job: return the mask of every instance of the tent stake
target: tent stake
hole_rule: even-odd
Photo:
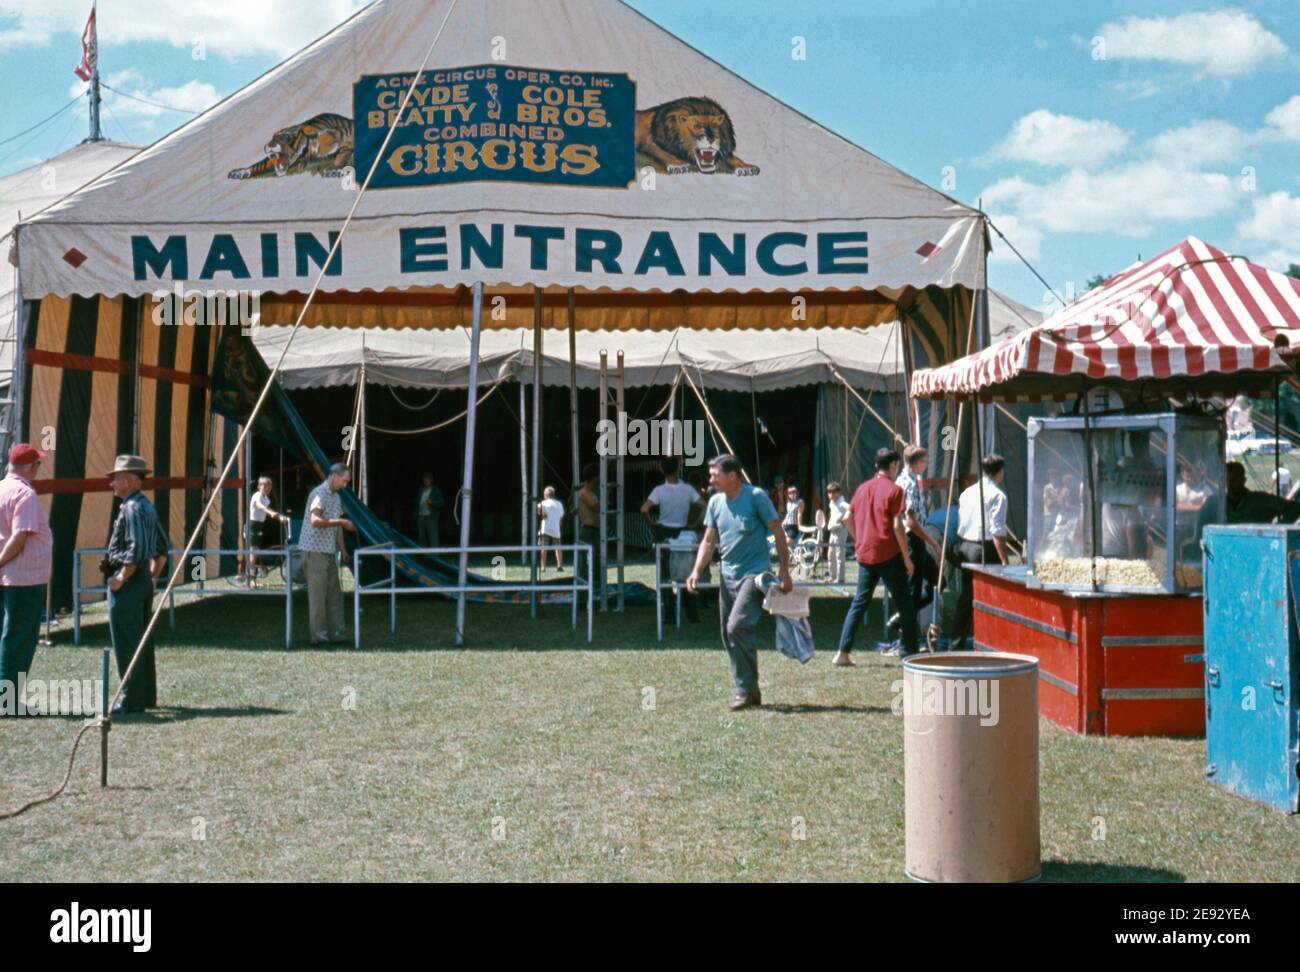
[[[456,629],[455,644],[459,647],[465,646],[465,609],[466,601],[465,588],[467,579],[471,517],[477,402],[477,393],[483,286],[481,281],[473,284],[473,305],[470,344],[464,463],[461,496],[461,508]]]

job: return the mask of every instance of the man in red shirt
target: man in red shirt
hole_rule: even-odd
[[[891,448],[881,448],[875,455],[876,476],[859,486],[850,503],[850,511],[846,523],[854,540],[856,558],[859,562],[858,587],[845,619],[837,652],[832,661],[835,666],[853,666],[850,655],[856,631],[866,614],[878,581],[883,581],[901,615],[902,636],[900,655],[905,657],[917,651],[916,617],[908,580],[914,570],[907,544],[904,517],[906,506],[904,491],[894,482],[901,462],[898,453]]]

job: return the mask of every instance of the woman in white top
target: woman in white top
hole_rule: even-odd
[[[252,552],[264,547],[264,528],[266,519],[269,515],[282,523],[288,523],[288,518],[274,510],[271,505],[272,480],[268,477],[264,476],[259,478],[257,490],[251,495],[249,513],[249,544]],[[249,573],[265,573],[266,568],[258,564],[256,554],[250,552],[249,563]]]

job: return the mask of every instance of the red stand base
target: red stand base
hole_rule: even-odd
[[[988,568],[976,571],[974,632],[977,649],[1022,653],[1037,657],[1040,665],[1039,712],[1059,726],[1081,734],[1201,736],[1205,731],[1202,598],[1198,595],[1082,595],[1028,588],[1022,576]]]

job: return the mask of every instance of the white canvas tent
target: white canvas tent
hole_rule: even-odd
[[[463,287],[513,285],[672,295],[668,302],[605,299],[579,302],[580,328],[864,325],[894,318],[891,306],[916,288],[980,285],[984,242],[982,214],[920,183],[749,84],[617,0],[462,0],[451,11],[415,97],[381,156],[377,145],[449,7],[449,0],[382,0],[21,230],[24,295],[147,295],[182,281],[196,287],[236,287],[290,298],[263,311],[267,324],[292,319],[295,293],[310,289],[331,230],[338,230],[373,162],[376,174],[322,292],[359,295],[342,305],[321,299],[311,322],[427,327],[440,295],[443,325],[467,318]],[[854,295],[809,303],[804,321],[745,297],[750,291]],[[404,293],[421,300],[377,299]],[[521,324],[491,319],[483,327]]]
[[[748,332],[742,339],[726,332],[688,329],[673,331],[579,332],[576,342],[576,379],[581,389],[599,386],[599,352],[623,353],[627,388],[670,384],[681,367],[688,367],[699,384],[710,389],[760,392],[801,385],[837,382],[836,372],[853,387],[892,392],[905,391],[903,351],[897,325],[870,328]],[[354,385],[364,364],[368,383],[416,387],[465,388],[468,382],[469,335],[462,330],[430,333],[407,330],[357,330],[349,328],[317,328],[301,333],[290,345],[288,326],[265,326],[252,329],[254,344],[268,365],[275,365],[286,345],[290,347],[281,367],[280,382],[287,390]],[[533,370],[532,332],[522,329],[487,332],[481,336],[479,382],[510,378],[530,384]],[[990,331],[995,342],[1040,322],[1043,314],[994,291],[990,301]],[[567,335],[559,330],[544,331],[542,382],[546,385],[566,385],[570,382]]]
[[[102,174],[139,151],[139,147],[105,140],[84,142],[58,155],[0,179],[0,253],[8,253],[13,230],[20,217],[30,218],[56,201],[89,183]],[[17,274],[15,263],[0,257],[0,382],[8,383],[12,368],[18,316]]]
[[[788,332],[756,332],[746,335],[742,348],[724,332],[696,331],[579,332],[575,374],[578,388],[598,388],[601,349],[607,351],[611,369],[620,350],[624,353],[624,385],[629,388],[671,384],[680,370],[685,367],[698,384],[710,389],[759,392],[836,380],[832,369],[840,372],[852,385],[905,392],[900,342],[893,326],[867,330],[845,329],[799,333],[794,341]],[[409,331],[368,331],[326,328],[314,330],[294,340],[279,377],[283,388],[294,389],[355,385],[364,363],[367,383],[416,387],[465,388],[468,384],[469,336],[461,332],[439,332],[436,337]],[[513,379],[529,385],[533,379],[532,333],[522,329],[484,333],[480,346],[479,383]],[[570,384],[567,333],[552,330],[545,332],[542,380],[544,385],[563,386]],[[265,360],[274,364],[288,337],[289,328],[254,328],[254,342]]]

